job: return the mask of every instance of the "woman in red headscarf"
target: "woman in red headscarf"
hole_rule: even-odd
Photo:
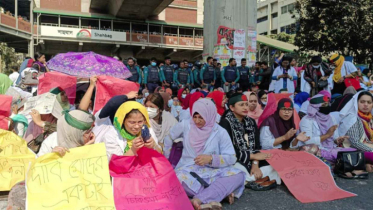
[[[293,140],[302,141],[302,142],[306,141],[310,138],[304,135],[306,134],[303,132],[296,136],[297,132],[296,126],[294,120],[294,105],[290,98],[283,98],[278,101],[277,109],[274,113],[263,121],[260,126],[260,140],[262,147],[262,149],[266,150],[273,149],[280,149],[287,150],[291,147],[291,143]]]
[[[223,92],[219,91],[215,91],[209,94],[208,94],[207,98],[212,98],[217,108],[217,111],[220,116],[222,116],[225,111],[225,110],[224,106],[227,101],[227,98]]]
[[[183,120],[190,119],[191,117],[191,112],[190,107],[193,107],[193,104],[199,99],[204,97],[204,95],[200,92],[195,92],[195,93],[187,95],[183,102],[183,109],[180,113],[179,118],[179,122],[181,122]]]

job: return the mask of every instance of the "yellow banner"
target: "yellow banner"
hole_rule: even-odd
[[[26,181],[27,195],[27,209],[43,210],[44,209],[65,210],[69,209],[90,210],[115,210],[111,181],[110,180],[106,151],[104,143],[91,145],[72,149],[62,158],[55,153],[47,154],[38,158],[31,166],[28,172]]]
[[[28,149],[26,141],[12,132],[0,129],[0,191],[8,191],[17,183],[21,181],[25,180],[25,175],[30,163],[34,161],[36,156],[33,152]]]

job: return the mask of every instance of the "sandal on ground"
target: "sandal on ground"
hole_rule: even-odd
[[[250,182],[245,185],[245,187],[251,189],[256,186],[262,183],[269,181],[269,177],[267,175],[266,177],[259,179],[255,181]]]
[[[209,205],[211,205],[212,210],[222,210],[222,206],[221,203],[217,202],[210,202]]]
[[[194,210],[212,210],[212,206],[209,204],[202,204],[202,203],[199,199],[195,198],[191,200],[192,205],[194,208]]]
[[[267,191],[271,189],[276,188],[277,186],[276,180],[270,180],[272,181],[267,181],[255,186],[252,188],[251,189],[255,191]]]
[[[339,177],[347,179],[368,179],[368,172],[367,172],[361,170],[357,171],[347,172],[343,174],[343,173],[338,174]]]

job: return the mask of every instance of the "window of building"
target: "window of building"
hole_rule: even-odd
[[[257,23],[260,23],[268,20],[268,17],[267,16],[257,19]]]
[[[272,14],[272,19],[275,18],[279,17],[278,16],[278,13],[277,12]]]
[[[264,36],[268,34],[267,32],[264,32],[259,35],[264,35]]]
[[[288,12],[288,8],[287,5],[282,7],[281,8],[281,14],[284,14]]]
[[[288,12],[293,12],[295,8],[295,5],[293,4],[289,4],[288,7]]]
[[[296,32],[296,26],[295,24],[291,24],[291,25],[284,26],[279,29],[281,30],[279,31],[284,32],[288,34],[295,34]]]
[[[275,29],[271,31],[271,34],[277,34],[277,29]]]

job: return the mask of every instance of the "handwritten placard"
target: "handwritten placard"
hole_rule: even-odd
[[[25,180],[25,175],[29,165],[29,163],[35,160],[36,155],[28,149],[26,141],[12,132],[0,129],[0,187],[0,191],[8,191],[17,183],[21,181]]]
[[[132,91],[138,91],[139,89],[139,85],[133,82],[120,79],[108,76],[99,76],[98,79],[96,87],[96,93],[94,109],[94,113],[95,113],[105,106],[105,104],[113,97],[119,95],[124,95]]]
[[[62,158],[55,153],[50,153],[40,157],[31,166],[28,172],[26,181],[27,197],[27,209],[36,209],[40,210],[47,209],[81,209],[90,210],[94,209],[107,210],[115,210],[111,183],[109,175],[108,164],[105,145],[102,143],[72,149]]]
[[[110,173],[113,178],[113,186],[115,203],[116,209],[125,210],[141,209],[144,210],[172,210],[177,209],[192,210],[193,208],[171,165],[163,155],[151,149],[143,148],[138,151],[138,156],[112,156],[109,166],[110,168]]]
[[[271,159],[267,161],[278,173],[290,191],[300,202],[305,203],[321,202],[328,201],[356,196],[357,195],[340,189],[335,183],[328,166],[319,159],[313,155],[305,152],[300,152],[277,150],[261,151],[264,153],[270,153],[273,155]]]

